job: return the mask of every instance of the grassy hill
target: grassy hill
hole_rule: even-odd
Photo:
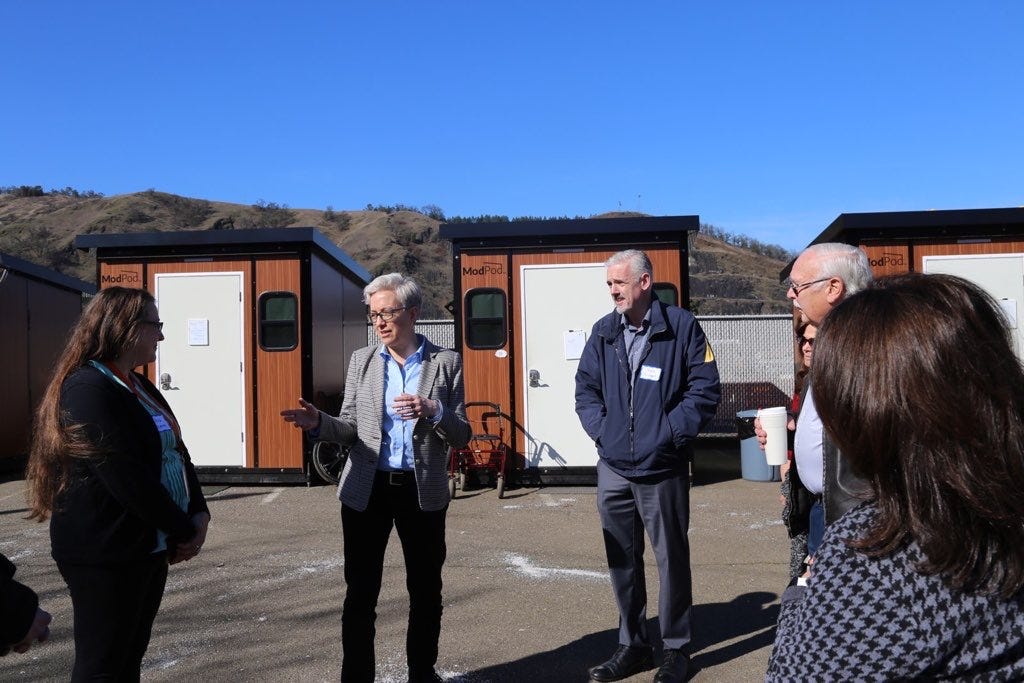
[[[42,196],[0,195],[0,250],[92,283],[95,279],[95,258],[72,247],[76,235],[94,233],[235,229],[306,226],[317,228],[374,275],[398,270],[413,275],[425,290],[424,318],[448,318],[444,307],[452,298],[450,244],[438,237],[439,220],[414,210],[323,211],[291,208],[263,202],[250,206],[183,197],[150,190],[142,192],[108,197],[49,194]],[[785,263],[698,233],[690,237],[691,305],[699,314],[744,314],[786,312],[791,310],[777,276]]]

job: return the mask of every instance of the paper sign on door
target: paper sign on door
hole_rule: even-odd
[[[189,346],[209,346],[209,319],[188,319],[188,342]]]
[[[586,340],[586,333],[582,330],[570,330],[563,332],[563,342],[564,356],[565,360],[577,360],[581,358]]]

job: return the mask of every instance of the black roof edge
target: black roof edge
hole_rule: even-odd
[[[1024,233],[1024,207],[994,208],[846,213],[839,214],[808,246],[821,243],[839,241],[853,244],[863,239],[906,239],[917,240],[941,238],[956,233],[966,236],[995,236]],[[795,258],[783,268],[779,276],[780,283],[789,277]],[[856,234],[843,235],[849,231],[856,231]],[[1008,230],[1011,225],[1017,226],[1016,230]]]
[[[478,223],[442,223],[439,228],[439,237],[455,241],[462,239],[498,238],[567,235],[612,234],[627,232],[695,232],[700,229],[700,220],[698,215],[678,216],[629,216],[605,218],[567,219],[550,219],[530,221],[509,221]]]
[[[77,292],[91,295],[96,293],[97,289],[94,284],[69,276],[49,268],[32,263],[5,253],[0,252],[0,269],[7,270],[66,289]]]
[[[974,232],[995,226],[1010,224],[1018,224],[1024,226],[1024,207],[882,212],[856,213],[842,213],[825,228],[810,244],[814,244],[833,241],[846,230],[870,230],[876,233],[899,233],[904,230],[909,237],[923,238],[921,231],[928,229],[957,228],[972,228]]]
[[[143,248],[185,246],[189,247],[270,244],[288,244],[311,243],[365,284],[372,280],[372,274],[346,252],[328,239],[322,232],[312,227],[289,227],[285,228],[271,228],[228,230],[175,231],[120,233],[94,233],[75,236],[74,247],[83,250],[94,248]]]

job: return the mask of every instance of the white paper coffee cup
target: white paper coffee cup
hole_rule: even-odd
[[[763,408],[758,411],[758,417],[762,428],[767,434],[767,440],[765,446],[765,454],[768,466],[778,466],[784,464],[787,459],[787,432],[788,414],[785,407],[774,407],[770,408]]]

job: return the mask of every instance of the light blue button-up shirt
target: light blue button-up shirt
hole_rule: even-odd
[[[419,346],[416,352],[407,358],[404,365],[398,363],[390,355],[385,346],[381,345],[379,352],[384,361],[384,411],[382,423],[382,439],[377,468],[383,470],[412,470],[414,466],[413,442],[412,437],[416,420],[404,420],[394,411],[393,404],[397,396],[403,393],[416,394],[419,386],[423,359],[424,338],[418,334]],[[441,418],[439,412],[432,421]]]

